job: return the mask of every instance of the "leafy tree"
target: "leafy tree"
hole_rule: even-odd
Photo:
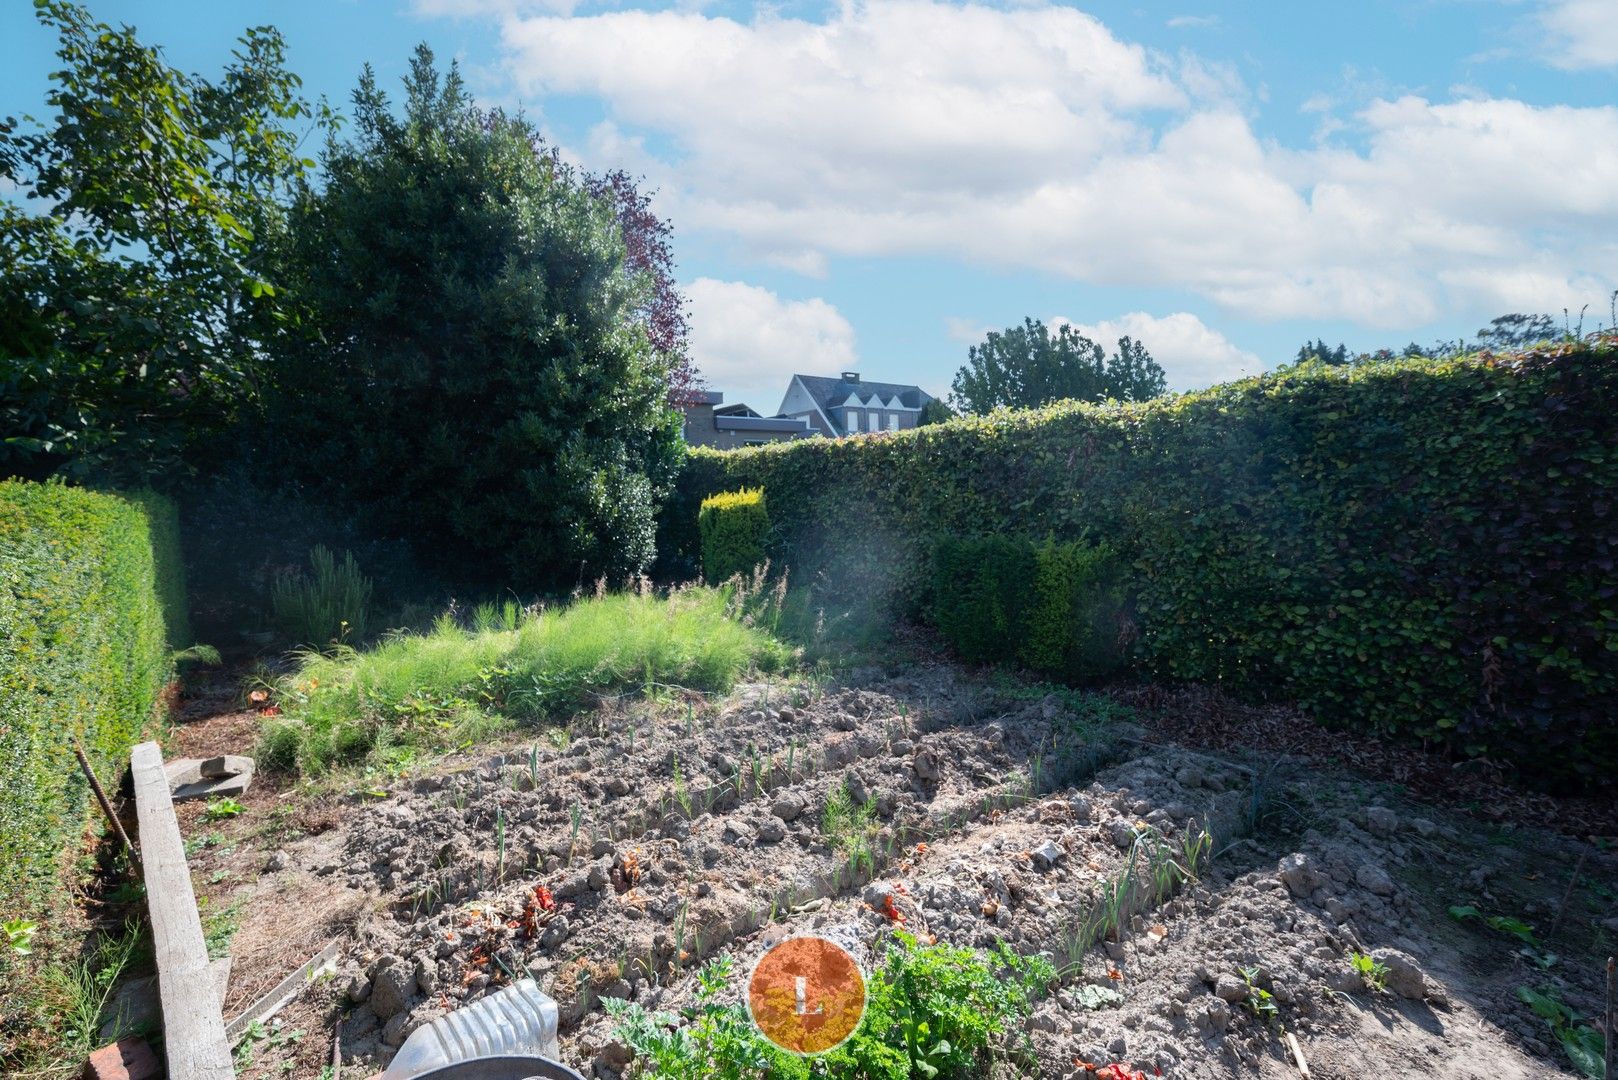
[[[614,199],[597,197],[590,182],[546,151],[530,123],[473,105],[454,66],[441,75],[429,49],[420,46],[406,78],[402,116],[396,117],[367,69],[354,96],[354,140],[330,140],[324,156],[325,188],[308,191],[295,207],[290,248],[305,330],[283,347],[263,443],[282,458],[287,473],[343,498],[391,535],[404,535],[469,574],[481,571],[519,585],[571,583],[640,571],[653,555],[653,510],[671,482],[679,450],[679,417],[668,401],[677,331],[660,340],[654,282],[633,264]]]
[[[988,334],[984,342],[969,349],[969,362],[958,371],[952,383],[952,403],[956,408],[969,413],[984,413],[1001,406],[1033,408],[1058,400],[1145,400],[1163,394],[1166,388],[1164,373],[1142,345],[1126,336],[1119,339],[1117,351],[1109,358],[1102,347],[1064,323],[1054,334],[1040,321],[1028,317],[1022,326]]]
[[[293,122],[331,119],[299,96],[300,80],[284,68],[285,42],[274,28],[248,29],[219,81],[177,72],[128,25],[113,29],[73,3],[39,0],[36,16],[59,35],[59,64],[45,102],[55,114],[45,123],[28,116],[0,121],[0,174],[32,205],[0,204],[0,469],[38,476],[66,467],[74,473],[137,480],[180,465],[197,441],[223,428],[257,393],[263,340],[282,315],[272,255],[289,188],[313,162],[299,157]]]
[[[703,384],[692,363],[688,351],[689,326],[686,314],[686,301],[678,289],[670,239],[673,227],[652,212],[649,196],[640,191],[637,182],[621,169],[586,177],[586,184],[592,194],[612,205],[624,234],[626,270],[647,276],[648,289],[637,315],[644,321],[651,344],[670,360],[669,378],[671,402],[677,406],[692,400]]]
[[[1481,349],[1504,350],[1521,349],[1547,341],[1557,341],[1563,337],[1550,315],[1511,313],[1494,318],[1487,327],[1481,328],[1476,335],[1477,347]]]
[[[944,401],[937,398],[930,398],[921,410],[918,419],[918,426],[940,423],[955,417],[957,413]]]

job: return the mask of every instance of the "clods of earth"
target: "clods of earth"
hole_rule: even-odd
[[[1169,1077],[1299,1076],[1294,1040],[1316,1078],[1420,1072],[1445,1078],[1575,1075],[1555,1029],[1526,1004],[1520,989],[1554,996],[1581,1018],[1601,1015],[1605,957],[1618,941],[1618,859],[1609,848],[1535,827],[1483,822],[1328,762],[1161,744],[1151,709],[1089,708],[1076,696],[1030,697],[943,666],[851,673],[832,683],[748,684],[727,697],[612,703],[559,731],[436,764],[424,774],[366,779],[324,796],[272,782],[254,790],[240,819],[208,823],[193,815],[193,870],[207,911],[230,913],[237,1003],[336,939],[342,945],[336,975],[309,990],[244,1048],[242,1075],[317,1077],[336,1049],[346,1066],[376,1072],[416,1027],[526,976],[561,1005],[564,1058],[582,1072],[609,1080],[634,1070],[599,1001],[615,997],[666,1010],[692,1001],[697,967],[728,952],[742,973],[770,946],[795,933],[832,937],[869,963],[897,924],[945,943],[1046,953],[1064,977],[1025,1025],[1043,1078],[1082,1076],[1082,1063],[1117,1063]]]

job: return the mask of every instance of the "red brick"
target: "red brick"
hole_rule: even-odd
[[[126,1037],[92,1053],[86,1063],[83,1072],[83,1080],[161,1080],[164,1074],[162,1066],[146,1041],[136,1037]]]

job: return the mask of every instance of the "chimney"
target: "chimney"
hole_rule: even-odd
[[[856,384],[860,383],[860,377],[858,371],[845,371],[841,373],[843,381]]]

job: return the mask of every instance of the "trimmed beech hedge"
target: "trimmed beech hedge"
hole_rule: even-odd
[[[1158,676],[1223,684],[1241,696],[1290,698],[1325,722],[1407,737],[1524,767],[1547,780],[1612,781],[1618,748],[1618,338],[1520,355],[1384,362],[1352,367],[1306,366],[1189,394],[1138,404],[1095,406],[1078,403],[952,421],[906,432],[691,454],[663,535],[688,544],[698,500],[717,491],[752,485],[768,492],[777,561],[833,579],[840,589],[887,596],[913,615],[928,610],[929,554],[939,535],[1089,536],[1114,548],[1131,567],[1140,664]]]
[[[61,870],[81,845],[91,796],[73,756],[73,737],[77,735],[104,781],[111,784],[122,772],[131,745],[151,715],[172,673],[170,644],[186,642],[185,597],[174,507],[165,497],[148,494],[119,496],[52,484],[0,481],[0,867],[0,919],[47,917],[63,896]]]

